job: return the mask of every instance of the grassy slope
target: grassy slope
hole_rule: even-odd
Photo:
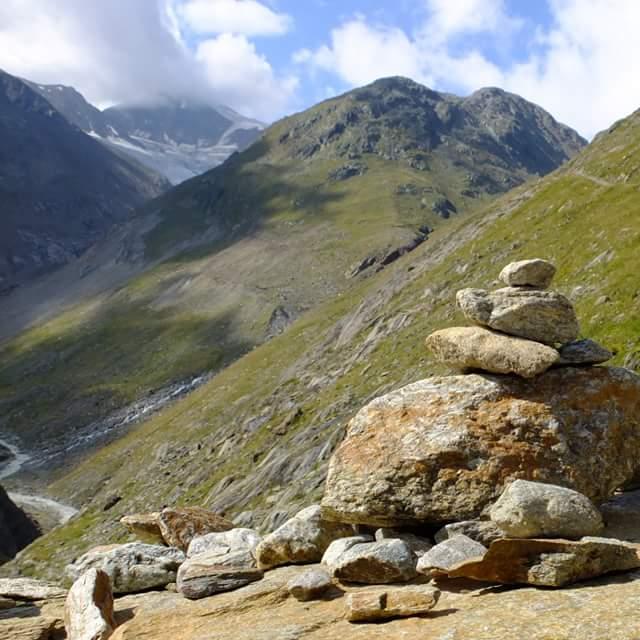
[[[24,553],[21,564],[23,571],[41,573],[46,562],[51,576],[72,556],[95,543],[126,539],[116,522],[123,513],[174,502],[206,504],[242,516],[242,522],[268,526],[270,512],[292,510],[321,496],[324,468],[348,418],[371,396],[439,371],[421,345],[429,331],[462,321],[453,306],[455,290],[465,286],[491,286],[502,266],[510,260],[534,256],[549,258],[559,266],[555,287],[573,297],[582,325],[582,334],[598,340],[616,351],[615,363],[633,362],[633,354],[640,352],[640,293],[634,260],[640,247],[640,116],[635,115],[614,128],[563,169],[538,182],[515,190],[486,210],[439,231],[424,246],[383,273],[304,315],[287,333],[250,352],[218,375],[210,383],[94,456],[51,487],[57,495],[91,501],[79,519],[37,541]],[[117,493],[124,499],[106,514],[100,509],[107,496]]]

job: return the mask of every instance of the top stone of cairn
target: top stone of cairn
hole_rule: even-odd
[[[548,288],[556,272],[556,268],[551,262],[541,259],[531,259],[509,263],[501,272],[499,276],[500,280],[509,286],[529,286],[544,289]]]

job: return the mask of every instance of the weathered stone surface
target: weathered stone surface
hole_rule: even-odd
[[[407,581],[416,577],[416,556],[408,545],[401,540],[390,539],[377,542],[363,543],[353,545],[342,554],[333,565],[333,575],[339,579],[349,582],[371,584],[388,584]]]
[[[613,354],[608,350],[591,339],[584,339],[565,344],[559,349],[560,359],[557,364],[562,365],[575,365],[602,364],[613,358]]]
[[[61,598],[67,596],[67,591],[61,587],[42,581],[29,578],[0,578],[0,596],[21,601],[28,601],[45,600],[53,598]]]
[[[590,500],[581,493],[559,486],[523,480],[516,480],[508,486],[490,511],[491,520],[510,537],[519,538],[553,537],[566,538],[579,538],[600,533],[604,527],[600,513]]]
[[[458,305],[469,320],[476,323],[508,334],[551,345],[558,343],[563,344],[575,340],[579,332],[579,327],[575,312],[569,300],[560,294],[552,291],[508,287],[491,292],[480,289],[465,289],[458,292],[456,298]]]
[[[217,533],[210,533],[203,536],[198,536],[192,539],[187,552],[187,557],[191,557],[203,553],[215,553],[222,554],[231,552],[244,550],[253,553],[262,540],[262,536],[254,530],[243,528],[236,528],[228,531]]]
[[[304,509],[272,533],[266,536],[258,546],[255,553],[258,565],[262,570],[285,564],[302,564],[320,561],[324,553],[332,542],[336,539],[353,535],[353,527],[351,526],[325,520],[322,516],[320,505],[313,505]]]
[[[112,634],[116,627],[114,616],[114,601],[109,576],[101,570],[90,569],[73,584],[66,598],[64,620],[68,640],[107,640]]]
[[[347,550],[356,545],[375,541],[374,537],[369,535],[358,535],[337,539],[331,543],[323,555],[322,560],[322,564],[326,566],[332,574],[333,573],[338,561]]]
[[[466,560],[483,556],[487,550],[482,544],[464,535],[459,534],[447,539],[433,547],[430,551],[425,554],[419,559],[417,567],[418,572],[428,576],[432,576],[435,570],[446,570]]]
[[[0,638],[8,640],[61,640],[66,638],[64,626],[64,599],[58,598],[47,601],[41,601],[36,604],[23,604],[16,609],[0,610]]]
[[[160,516],[160,512],[153,512],[149,513],[140,513],[123,516],[119,522],[124,526],[141,541],[151,544],[164,544],[164,540],[160,528],[159,520]]]
[[[406,543],[413,552],[416,557],[420,557],[434,546],[432,542],[427,538],[393,528],[381,528],[376,530],[375,535],[375,541],[381,541],[387,539],[399,539]]]
[[[374,400],[357,413],[330,463],[323,502],[323,514],[339,521],[381,526],[390,526],[459,521],[478,518],[513,480],[521,478],[570,487],[586,495],[597,504],[605,500],[634,475],[640,458],[640,377],[624,368],[568,368],[553,369],[531,380],[483,375],[470,375],[433,378],[420,381]]]
[[[186,551],[191,541],[194,537],[210,533],[226,531],[235,528],[233,522],[211,511],[198,507],[186,507],[182,508],[166,508],[162,510],[158,520],[161,532],[166,544],[177,548]]]
[[[498,333],[482,327],[456,327],[436,331],[426,338],[426,345],[439,361],[464,369],[479,369],[493,373],[508,374],[515,374],[525,378],[531,378],[544,372],[559,361],[559,353],[554,348],[534,341]]]
[[[636,543],[640,543],[640,490],[636,490],[618,494],[614,496],[608,501],[599,507],[601,513],[606,525],[604,530],[601,535],[604,537],[613,538]]]
[[[67,566],[66,573],[74,581],[91,568],[101,569],[110,577],[114,593],[131,593],[164,586],[175,581],[178,568],[185,559],[184,553],[178,549],[157,545],[150,545],[142,543],[130,543],[91,550],[79,558],[72,564]]]
[[[470,520],[447,524],[435,534],[434,538],[436,543],[440,543],[457,535],[464,535],[488,548],[491,543],[495,540],[505,537],[504,533],[499,527],[489,520]]]
[[[501,272],[499,276],[500,280],[508,286],[528,286],[545,289],[549,286],[556,272],[556,268],[551,262],[541,259],[531,259],[509,263]]]
[[[331,577],[325,570],[319,569],[308,569],[291,579],[287,584],[287,588],[290,594],[300,601],[308,601],[317,599],[324,595],[332,585],[332,581]]]
[[[124,617],[111,640],[191,640],[215,636],[215,640],[282,640],[289,637],[301,640],[326,640],[336,638],[355,640],[600,640],[639,640],[640,622],[637,611],[640,594],[640,571],[609,576],[563,589],[542,589],[525,585],[515,589],[487,589],[486,583],[465,581],[461,590],[460,580],[440,579],[438,585],[442,592],[436,608],[427,618],[408,618],[377,625],[352,624],[345,618],[345,598],[329,598],[305,605],[287,596],[286,583],[307,567],[289,566],[269,571],[263,579],[238,590],[191,602],[176,593],[156,592],[126,596],[116,600],[116,614]],[[15,638],[3,625],[31,623],[32,619],[12,619],[5,621],[0,618],[0,638]],[[373,587],[341,585],[349,593],[360,593]]]
[[[422,586],[409,586],[390,589],[379,589],[347,594],[346,602],[347,619],[351,622],[373,622],[386,619],[424,615],[434,608],[440,596],[440,591],[434,587]]]
[[[17,602],[15,600],[1,596],[0,597],[0,610],[10,609],[16,606],[17,606]]]
[[[255,560],[250,551],[246,549],[242,550],[219,552],[215,550],[197,555],[187,559],[180,567],[177,574],[177,589],[181,594],[190,599],[197,599],[207,597],[214,594],[239,588],[251,582],[263,578],[263,572],[257,568]]]
[[[464,577],[484,581],[511,584],[529,584],[538,586],[559,587],[613,572],[626,571],[640,567],[640,546],[607,538],[586,537],[579,541],[536,539],[506,539],[495,541],[483,557],[464,562],[448,570],[447,575],[452,578]]]

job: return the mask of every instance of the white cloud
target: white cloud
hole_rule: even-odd
[[[293,20],[286,14],[277,13],[256,0],[189,0],[177,9],[181,17],[195,33],[206,34],[218,34],[227,33],[242,34],[247,36],[268,35],[282,35],[290,29]]]
[[[289,75],[278,74],[244,35],[219,34],[215,39],[188,44],[182,12],[185,0],[110,0],[101,3],[81,0],[0,0],[0,69],[42,83],[60,83],[74,86],[96,105],[103,105],[124,102],[151,102],[170,97],[190,98],[222,103],[254,117],[269,120],[286,112],[295,92],[296,80]],[[240,16],[248,30],[246,7],[242,6],[235,18],[237,24]],[[262,6],[257,1],[231,2],[232,5]],[[273,28],[273,24],[263,23],[262,29]],[[230,3],[225,0],[219,5],[223,7]]]
[[[518,48],[526,53],[524,61],[498,66],[491,58],[482,40],[472,36],[490,36],[495,46],[520,36],[524,21],[507,13],[503,0],[424,0],[422,15],[412,33],[371,22],[362,17],[348,20],[333,30],[328,43],[314,50],[303,49],[295,53],[292,59],[295,64],[304,65],[313,72],[320,70],[336,76],[348,86],[356,86],[386,75],[405,75],[437,89],[468,93],[483,86],[496,85],[517,93],[549,110],[554,116],[589,137],[640,106],[640,77],[633,64],[640,58],[640,39],[636,35],[640,22],[640,3],[635,0],[549,0],[553,22],[550,27],[537,29],[530,42],[520,43]]]

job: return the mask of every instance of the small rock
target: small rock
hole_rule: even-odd
[[[114,593],[132,593],[165,586],[175,581],[178,568],[185,560],[185,554],[178,549],[157,545],[150,545],[136,542],[127,544],[95,548],[86,553],[66,568],[67,575],[75,581],[91,568],[101,569],[110,577]]]
[[[508,286],[529,286],[544,289],[548,288],[556,272],[556,268],[551,262],[541,259],[529,259],[510,263],[500,272],[499,279]]]
[[[394,539],[375,542],[355,544],[345,551],[333,565],[333,575],[342,581],[370,584],[388,584],[408,581],[416,577],[416,558],[413,552],[407,544],[400,540]]]
[[[464,535],[458,534],[436,545],[428,552],[422,556],[418,562],[417,571],[422,574],[432,577],[436,570],[445,570],[459,563],[472,558],[477,558],[482,556],[487,552],[487,548],[478,542]]]
[[[66,633],[68,640],[107,640],[112,634],[116,627],[114,616],[114,603],[110,580],[108,575],[102,571],[95,569],[90,569],[75,582],[71,588],[66,599],[64,616]]]
[[[124,516],[120,519],[120,523],[143,542],[151,544],[164,544],[164,540],[160,528],[159,522],[160,512],[152,512],[150,513],[141,513],[128,515]]]
[[[560,365],[576,365],[601,364],[613,358],[613,354],[593,340],[587,339],[567,343],[559,349],[560,359],[557,364]]]
[[[65,597],[68,594],[66,590],[56,585],[42,581],[29,578],[0,578],[0,596],[11,599],[21,601],[28,601],[45,600],[55,598]]]
[[[335,539],[353,535],[353,526],[323,520],[320,505],[313,505],[304,509],[262,540],[255,552],[258,565],[261,569],[267,569],[286,564],[302,564],[320,561],[325,551]]]
[[[516,480],[510,484],[490,510],[490,518],[507,536],[517,538],[556,537],[563,538],[576,538],[601,533],[603,526],[602,517],[597,509],[589,499],[579,492],[559,486],[523,480]]]
[[[347,594],[346,603],[347,619],[351,622],[373,622],[393,618],[417,616],[425,614],[435,607],[440,596],[440,591],[436,588],[425,586],[409,586],[390,589],[381,589],[356,592]]]
[[[455,327],[436,331],[426,338],[426,346],[433,352],[437,360],[464,369],[478,369],[494,373],[507,374],[515,374],[525,378],[532,378],[544,372],[559,361],[559,353],[552,347],[529,340],[498,333],[482,327]]]
[[[245,528],[235,528],[228,531],[216,533],[210,533],[203,536],[197,536],[193,538],[189,545],[187,552],[187,557],[189,558],[202,553],[216,553],[221,554],[233,551],[247,550],[252,554],[262,540],[262,538],[259,533],[254,530]]]
[[[192,539],[197,536],[209,533],[226,531],[233,529],[235,525],[230,521],[216,513],[199,507],[186,507],[184,508],[166,508],[161,511],[158,521],[160,529],[166,544],[177,548],[186,551]]]
[[[187,559],[180,567],[177,574],[177,590],[188,599],[199,599],[223,592],[237,589],[263,577],[263,572],[257,568],[255,560],[250,551],[246,550],[219,553],[215,551],[197,555]]]
[[[331,573],[333,573],[338,561],[347,550],[356,545],[375,541],[374,537],[369,535],[364,534],[362,535],[352,536],[338,539],[332,542],[323,555],[321,562],[328,568]]]
[[[300,601],[308,601],[320,598],[332,585],[332,581],[330,576],[326,571],[319,569],[309,569],[288,581],[287,588],[290,594]]]
[[[428,551],[434,546],[432,542],[426,538],[411,533],[405,532],[392,528],[379,528],[375,533],[375,541],[381,541],[387,539],[398,539],[404,541],[410,548],[418,558]]]
[[[640,567],[640,546],[615,540],[603,538],[586,537],[579,541],[536,539],[504,539],[495,541],[482,559],[470,560],[449,569],[446,573],[451,578],[463,577],[489,582],[496,582],[506,584],[527,584],[549,587],[559,587],[613,572],[630,570]]]
[[[458,305],[469,320],[476,323],[505,333],[550,345],[567,343],[577,339],[579,327],[575,312],[569,300],[560,294],[552,291],[509,287],[490,292],[480,289],[464,289],[458,292],[456,298]]]
[[[495,540],[505,537],[505,533],[494,523],[488,520],[468,520],[449,524],[440,529],[434,536],[436,543],[441,543],[457,535],[464,535],[488,548],[491,543]]]

